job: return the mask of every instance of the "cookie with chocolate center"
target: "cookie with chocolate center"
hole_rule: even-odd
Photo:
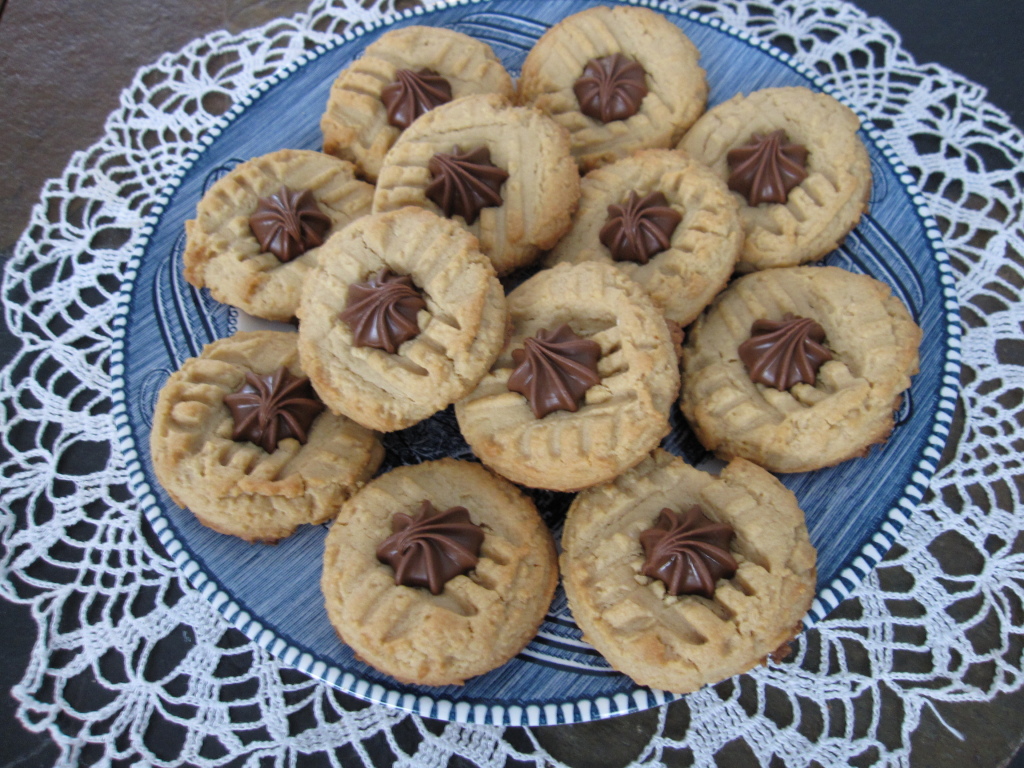
[[[546,265],[595,261],[611,264],[640,284],[669,321],[686,327],[728,282],[740,253],[743,238],[737,204],[723,182],[702,164],[675,150],[647,150],[589,172],[582,180],[580,204],[571,229],[545,258]]]
[[[304,150],[279,150],[238,165],[210,187],[197,205],[196,218],[185,223],[186,241],[184,256],[184,277],[197,288],[207,288],[216,300],[237,307],[251,315],[285,323],[294,317],[305,276],[316,267],[320,246],[334,233],[370,211],[374,187],[356,178],[354,165],[322,153]]]
[[[785,266],[794,266],[822,258],[839,244],[866,211],[872,178],[869,155],[857,133],[860,123],[854,112],[831,96],[801,87],[782,87],[741,94],[707,111],[689,130],[678,145],[728,185],[738,205],[745,239],[737,269],[742,272]]]
[[[159,392],[150,439],[153,468],[162,486],[179,506],[188,508],[206,527],[251,541],[274,541],[292,534],[300,524],[318,524],[334,517],[340,504],[376,471],[383,458],[383,448],[373,432],[324,408],[299,361],[296,333],[259,330],[228,337],[207,345],[200,356],[187,360]]]
[[[744,457],[774,472],[802,472],[829,466],[866,453],[871,445],[885,441],[894,426],[894,413],[918,368],[918,349],[922,333],[906,307],[882,281],[835,267],[791,267],[754,272],[733,282],[715,301],[709,310],[692,326],[683,353],[683,394],[680,405],[700,441],[723,458]]]
[[[767,471],[738,458],[716,475],[702,471],[659,449],[638,466],[611,482],[580,493],[572,504],[565,523],[560,563],[570,608],[585,637],[616,668],[641,685],[685,694],[765,663],[797,635],[814,595],[816,554],[795,496]]]
[[[306,283],[300,307],[299,348],[305,369],[327,406],[369,428],[385,432],[402,429],[429,417],[471,391],[496,358],[506,337],[506,304],[503,289],[488,258],[480,252],[476,239],[456,223],[417,207],[367,216],[332,238],[322,249],[321,264]]]
[[[456,416],[463,435],[478,458],[504,476],[527,486],[567,491],[605,482],[642,460],[670,430],[668,414],[679,387],[677,359],[666,321],[640,287],[610,264],[587,262],[576,265],[563,264],[538,273],[508,294],[511,338],[478,386],[456,404]]]
[[[640,149],[672,147],[704,110],[708,89],[696,47],[676,25],[656,11],[633,6],[596,7],[571,15],[552,27],[538,40],[525,59],[518,85],[519,103],[540,109],[570,132],[573,155],[584,172],[627,156]]]
[[[450,29],[420,26],[409,26],[386,32],[368,46],[363,54],[342,71],[334,82],[321,124],[324,141],[324,151],[355,163],[364,177],[372,181],[377,179],[385,156],[398,138],[420,117],[439,106],[469,95],[493,93],[505,101],[511,100],[514,91],[511,78],[487,43]]]
[[[472,96],[432,109],[402,134],[385,160],[379,176],[373,204],[374,212],[390,211],[406,206],[419,206],[455,221],[475,236],[500,276],[531,263],[541,250],[549,249],[569,229],[579,196],[579,176],[569,151],[568,135],[556,123],[534,109],[509,106],[496,96]]]
[[[343,642],[352,647],[359,659],[404,683],[428,685],[462,684],[466,679],[492,670],[512,658],[533,638],[551,602],[558,577],[555,548],[550,533],[528,496],[476,463],[445,459],[397,468],[373,480],[343,506],[326,540],[322,586],[328,616]]]

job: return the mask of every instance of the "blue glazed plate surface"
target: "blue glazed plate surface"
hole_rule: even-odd
[[[186,284],[182,277],[183,227],[206,188],[241,161],[282,148],[320,149],[319,119],[335,76],[386,29],[415,23],[449,27],[487,41],[515,75],[533,42],[556,20],[599,3],[583,0],[539,2],[494,0],[462,4],[400,18],[317,51],[273,82],[215,130],[170,193],[142,255],[133,262],[122,296],[113,368],[118,433],[143,510],[170,555],[197,588],[234,625],[284,661],[357,696],[440,719],[495,724],[546,724],[578,722],[639,710],[678,697],[642,687],[614,671],[581,639],[560,588],[536,639],[513,661],[460,687],[431,688],[403,685],[359,662],[337,638],[325,614],[319,584],[325,526],[309,527],[275,546],[254,546],[203,528],[189,512],[178,509],[155,481],[147,448],[155,398],[168,375],[209,342],[253,323]],[[886,552],[934,473],[951,421],[958,376],[958,318],[951,274],[935,227],[912,180],[874,128],[867,122],[861,134],[871,154],[874,181],[869,214],[826,263],[873,275],[891,286],[924,330],[920,372],[904,400],[892,439],[863,458],[818,472],[780,477],[798,497],[819,555],[817,596],[806,623],[813,626],[855,588]],[[771,86],[803,85],[822,90],[813,73],[771,47],[711,20],[665,11],[699,47],[710,86],[710,106],[743,92]],[[386,468],[445,455],[471,456],[449,412],[387,438]],[[675,412],[675,428],[664,446],[695,464],[714,465]],[[538,492],[533,496],[557,536],[569,495]]]

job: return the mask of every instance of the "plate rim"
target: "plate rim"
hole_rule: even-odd
[[[129,485],[148,523],[176,567],[228,623],[280,661],[361,700],[432,718],[464,724],[526,726],[582,723],[631,713],[677,700],[686,696],[638,685],[628,692],[558,703],[517,705],[453,702],[437,696],[391,690],[317,658],[284,640],[244,610],[227,590],[194,559],[190,550],[178,539],[145,476],[128,415],[125,393],[125,345],[128,316],[138,271],[155,230],[178,188],[208,147],[262,95],[314,60],[371,32],[407,20],[462,6],[487,5],[494,0],[438,0],[429,6],[389,12],[377,19],[318,45],[258,83],[215,120],[183,158],[180,169],[151,200],[152,206],[139,229],[139,239],[128,259],[121,286],[116,297],[112,325],[110,365],[112,416],[117,445],[124,459]],[[803,622],[805,629],[812,628],[855,591],[888,552],[920,501],[937,469],[949,436],[959,391],[962,332],[953,270],[938,225],[909,169],[873,122],[820,74],[769,42],[716,18],[676,6],[669,0],[602,0],[618,4],[650,8],[710,27],[760,50],[806,78],[816,88],[851,108],[861,121],[861,128],[886,159],[907,193],[920,222],[937,269],[943,304],[941,316],[945,321],[946,344],[937,402],[930,430],[904,489],[868,540],[850,556],[849,564],[817,593]]]

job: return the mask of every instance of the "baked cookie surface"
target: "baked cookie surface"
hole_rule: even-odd
[[[871,445],[886,440],[893,427],[893,413],[917,368],[921,331],[902,302],[892,294],[888,286],[872,278],[835,267],[796,267],[768,270],[744,276],[719,295],[706,314],[693,325],[683,351],[683,382],[681,408],[702,443],[722,458],[743,457],[775,472],[802,472],[829,466],[865,453]],[[819,366],[813,384],[805,381],[782,390],[754,381],[738,350],[751,336],[755,321],[781,322],[786,315],[813,320],[824,330],[824,346],[832,357]]]
[[[816,553],[809,540],[804,517],[793,494],[766,471],[740,458],[732,462],[717,476],[694,468],[660,449],[649,458],[613,482],[583,491],[574,501],[567,517],[562,540],[561,570],[570,608],[586,639],[616,668],[640,684],[684,694],[747,670],[763,662],[795,636],[814,596]],[[731,525],[736,534],[728,548],[738,567],[733,577],[717,579],[711,600],[697,594],[671,595],[662,580],[643,575],[645,551],[640,534],[655,526],[661,510],[684,511],[696,504],[710,521]]]
[[[465,679],[488,671],[508,661],[532,639],[550,604],[558,578],[556,555],[551,535],[530,500],[514,486],[475,463],[444,459],[396,469],[375,479],[345,504],[327,536],[322,584],[328,616],[343,641],[355,650],[361,660],[403,682],[430,685],[461,684]],[[423,587],[395,584],[396,569],[377,558],[378,547],[392,534],[394,513],[413,514],[425,499],[438,510],[459,506],[466,508],[471,522],[484,528],[478,562],[468,571],[447,581],[438,595]]]
[[[304,278],[317,264],[319,243],[354,220],[370,212],[374,187],[355,178],[355,168],[352,164],[318,152],[303,150],[280,150],[240,164],[209,188],[197,206],[196,218],[186,222],[185,277],[194,287],[207,287],[216,300],[237,307],[254,316],[282,322],[291,320],[298,305]],[[279,194],[283,188],[295,193],[310,190],[316,210],[329,221],[312,246],[287,261],[264,249],[249,223],[261,200]],[[287,214],[278,217],[281,224]]]
[[[564,264],[539,272],[507,296],[512,335],[501,354],[477,387],[456,404],[456,416],[462,433],[475,454],[487,465],[509,479],[527,486],[565,491],[576,490],[608,480],[642,460],[670,430],[668,413],[679,386],[677,361],[665,320],[638,285],[608,264],[587,262],[576,265]],[[575,411],[559,409],[537,417],[527,396],[509,388],[517,366],[516,353],[540,333],[555,331],[564,324],[577,336],[597,346],[596,364],[597,382],[585,389]]]
[[[788,190],[783,203],[750,203],[750,199],[737,191],[733,193],[740,205],[740,215],[746,237],[738,269],[744,272],[775,267],[794,266],[819,259],[835,248],[866,212],[871,185],[871,167],[867,150],[857,135],[859,120],[854,112],[830,96],[801,87],[769,88],[735,97],[707,111],[684,136],[678,147],[709,167],[726,182],[731,176],[729,154],[748,146],[755,136],[765,138],[782,130],[785,142],[805,149],[804,171],[807,177]],[[787,163],[777,150],[766,160]]]
[[[502,347],[506,331],[506,305],[504,293],[489,260],[477,248],[477,240],[455,223],[417,207],[364,217],[323,245],[320,265],[306,284],[299,310],[299,346],[303,365],[327,406],[370,428],[388,432],[401,429],[425,419],[469,392],[486,372]],[[370,330],[394,311],[396,307],[378,306],[375,314],[361,320],[341,317],[355,302],[352,288],[376,278],[383,269],[406,279],[419,303],[412,303],[406,319],[411,335],[399,337],[392,350],[363,344],[355,335],[362,323]]]
[[[271,453],[253,442],[232,440],[235,422],[225,400],[244,387],[249,373],[267,377],[283,366],[294,376],[304,376],[296,347],[296,333],[260,331],[238,334],[207,345],[200,357],[188,359],[170,378],[158,396],[150,442],[153,465],[159,481],[179,506],[188,507],[205,526],[251,541],[273,541],[290,535],[299,524],[324,522],[334,516],[340,503],[374,473],[385,453],[375,434],[346,418],[323,411],[311,422],[305,444],[293,437],[282,439]]]
[[[471,96],[433,109],[405,130],[386,158],[379,176],[373,203],[374,213],[414,205],[455,219],[479,239],[481,250],[490,257],[499,276],[531,263],[540,251],[551,247],[569,229],[579,196],[579,174],[569,152],[568,138],[560,127],[536,110],[509,106],[497,96]],[[475,192],[481,189],[481,173],[489,185],[486,200],[474,200],[467,209],[457,188]],[[450,207],[440,204],[449,192]],[[455,160],[438,161],[437,156]]]
[[[326,110],[321,120],[325,152],[355,162],[365,176],[373,181],[377,178],[384,157],[401,133],[408,118],[419,114],[419,109],[411,108],[410,100],[419,101],[422,106],[438,103],[440,99],[455,100],[471,94],[492,93],[511,101],[514,90],[511,78],[497,57],[486,43],[450,29],[434,27],[410,26],[386,32],[366,49],[364,54],[339,74],[332,87]],[[408,83],[407,88],[420,93],[394,94],[395,103],[387,98],[386,92],[391,86],[393,94],[401,72],[404,78],[424,70],[443,79],[443,84],[433,80]],[[396,103],[404,99],[406,104]]]
[[[703,111],[708,93],[704,70],[699,66],[699,51],[680,29],[655,11],[632,6],[597,7],[569,16],[547,31],[528,53],[518,85],[518,99],[520,104],[531,104],[552,117],[570,133],[573,154],[584,172],[642,149],[672,147]],[[598,108],[592,117],[581,110],[605,95],[604,113]]]
[[[589,172],[582,180],[580,204],[572,228],[544,259],[548,267],[561,262],[599,261],[611,263],[642,286],[666,318],[682,326],[688,325],[727,283],[739,256],[743,238],[738,216],[738,205],[723,183],[708,169],[677,150],[647,150]],[[653,205],[622,211],[631,192],[640,203],[653,193],[663,195],[657,206],[669,206],[679,218],[665,223],[658,218],[659,209]],[[639,240],[640,249],[630,248],[631,240]],[[617,206],[618,223],[614,214],[608,207]],[[612,231],[617,222],[620,231]]]

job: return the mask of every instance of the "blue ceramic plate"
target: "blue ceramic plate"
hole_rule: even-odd
[[[281,148],[320,149],[319,121],[334,77],[386,29],[415,23],[450,27],[488,42],[514,75],[536,39],[558,19],[596,4],[590,0],[539,2],[493,0],[465,3],[401,17],[314,51],[236,108],[196,148],[191,166],[172,186],[142,254],[131,265],[122,297],[113,366],[118,432],[144,512],[168,552],[199,591],[252,640],[290,664],[363,699],[411,710],[429,717],[474,723],[547,724],[583,721],[640,710],[678,697],[635,685],[583,642],[560,589],[536,639],[511,662],[460,687],[431,688],[402,685],[356,660],[328,623],[319,586],[325,526],[309,527],[275,546],[250,545],[203,528],[189,512],[178,509],[155,481],[147,448],[155,399],[167,376],[211,340],[228,335],[249,320],[186,284],[182,277],[183,227],[206,188],[239,162]],[[798,496],[819,554],[818,594],[806,623],[819,621],[848,594],[880,560],[919,499],[938,462],[952,416],[958,376],[958,317],[952,277],[935,228],[911,179],[871,124],[861,132],[870,153],[875,177],[869,214],[826,263],[871,275],[891,285],[924,330],[920,372],[904,401],[892,439],[866,457],[826,470],[781,478]],[[770,86],[803,85],[822,90],[813,73],[763,42],[704,17],[664,11],[698,45],[709,80],[711,106],[741,92]],[[387,467],[445,455],[470,456],[449,411],[409,430],[387,436]],[[676,427],[664,445],[696,465],[709,460],[676,413]],[[557,536],[569,498],[566,494],[536,493],[538,504]]]

